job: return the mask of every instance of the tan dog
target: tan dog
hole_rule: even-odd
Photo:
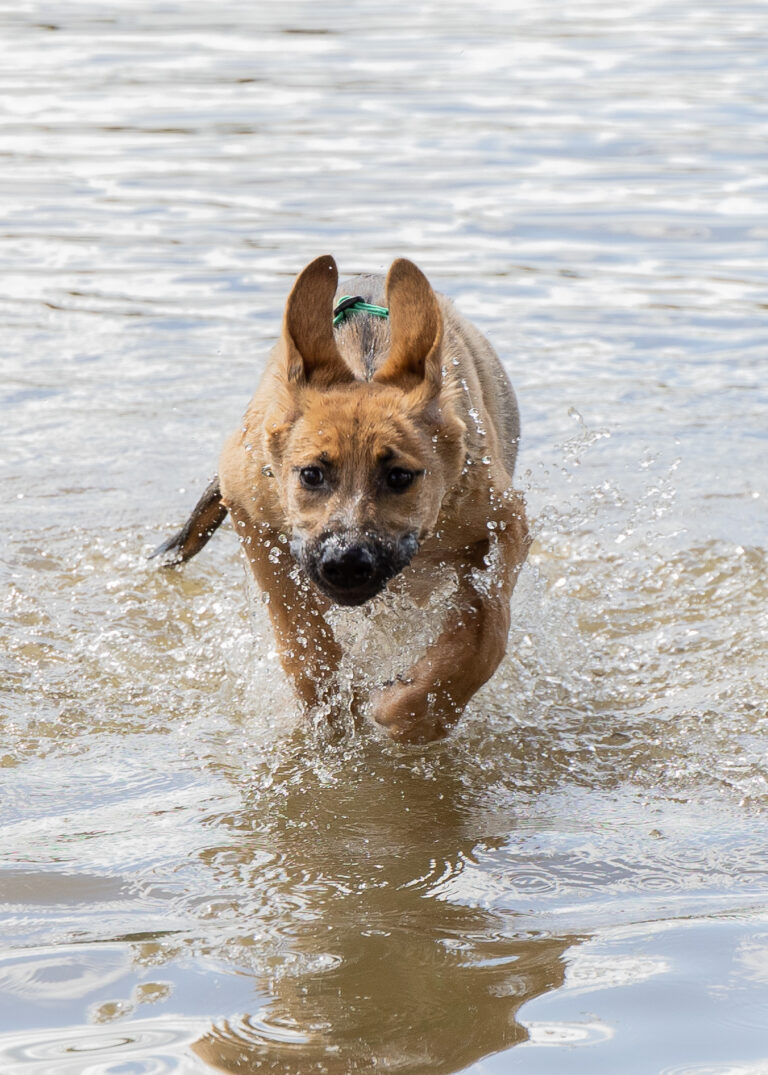
[[[436,295],[418,267],[403,258],[394,262],[386,278],[362,276],[345,283],[345,293],[388,306],[389,318],[358,311],[333,328],[338,279],[335,261],[328,255],[314,260],[298,277],[286,304],[282,334],[240,427],[224,445],[218,480],[211,484],[183,529],[157,550],[171,564],[194,556],[229,511],[268,607],[282,663],[304,705],[333,707],[341,648],[325,615],[332,605],[360,605],[387,588],[400,590],[422,604],[450,568],[459,582],[440,634],[405,676],[381,688],[366,702],[374,719],[399,741],[426,742],[445,735],[476,691],[491,677],[505,653],[510,619],[509,600],[529,543],[523,503],[511,484],[520,431],[515,395],[490,344],[440,296]]]

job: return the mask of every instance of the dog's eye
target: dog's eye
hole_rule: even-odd
[[[397,467],[390,470],[387,474],[386,479],[386,483],[389,488],[393,490],[400,491],[404,490],[411,485],[415,477],[415,472],[402,468]]]
[[[305,488],[316,489],[324,485],[325,477],[321,467],[314,466],[302,467],[299,473],[301,483]]]

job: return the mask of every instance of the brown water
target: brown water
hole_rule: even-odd
[[[206,4],[22,4],[1,14],[0,175],[3,537],[0,654],[0,1072],[4,1075],[144,1075],[239,1072],[695,1073],[768,1073],[768,681],[766,245],[766,6],[759,3],[506,3]],[[516,594],[508,659],[451,740],[420,752],[397,748],[370,732],[329,747],[296,721],[263,621],[249,604],[237,544],[227,532],[181,572],[162,573],[144,555],[187,514],[254,387],[294,272],[328,250],[349,275],[411,256],[495,342],[519,391],[524,427],[520,470],[537,538]]]

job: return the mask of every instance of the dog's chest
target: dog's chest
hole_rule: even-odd
[[[365,605],[355,608],[332,607],[324,615],[343,651],[342,670],[359,686],[374,689],[405,674],[439,636],[457,590],[457,575],[451,570],[444,570],[436,586],[434,577],[429,579],[416,572],[405,572],[381,595]]]

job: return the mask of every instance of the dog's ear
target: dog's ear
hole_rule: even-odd
[[[333,256],[324,255],[311,262],[297,277],[286,304],[282,332],[288,382],[296,384],[311,383],[326,387],[332,384],[353,381],[353,374],[340,355],[333,335],[333,302],[338,283],[338,272]]]
[[[392,264],[386,279],[386,292],[391,332],[391,344],[389,354],[373,378],[378,382],[392,384],[407,390],[419,388],[423,391],[426,399],[432,399],[439,393],[442,379],[441,366],[443,319],[436,296],[424,274],[410,260],[400,258]]]

